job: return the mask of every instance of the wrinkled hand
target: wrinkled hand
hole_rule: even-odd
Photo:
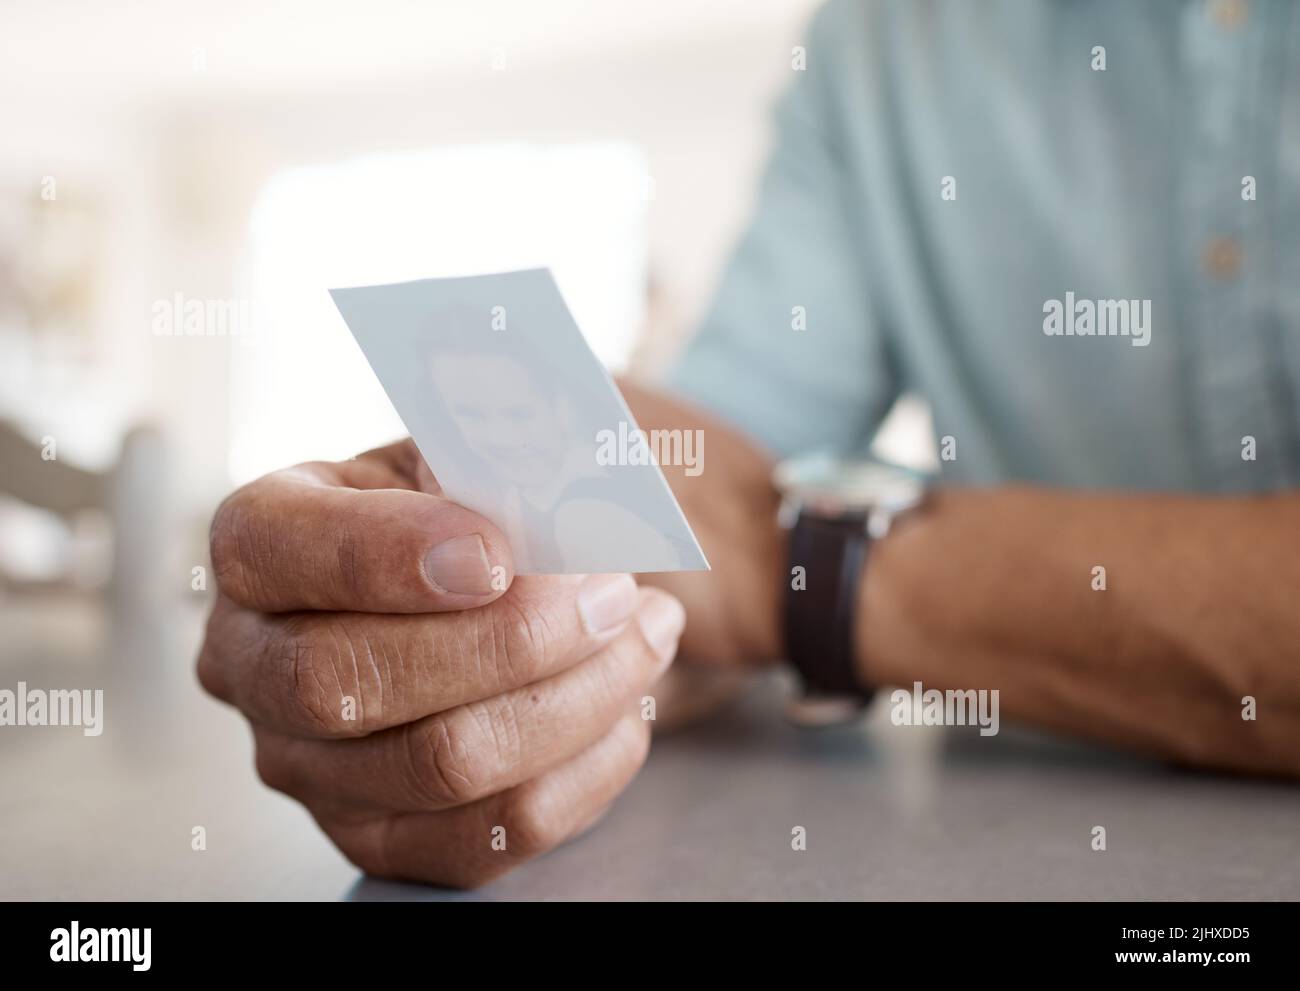
[[[478,885],[592,826],[637,772],[647,753],[651,725],[641,718],[640,701],[670,665],[685,621],[681,604],[665,591],[638,587],[629,575],[514,577],[506,538],[488,520],[443,498],[414,446],[407,440],[342,463],[313,463],[271,474],[237,491],[222,504],[212,524],[211,554],[219,592],[198,662],[199,678],[207,691],[242,710],[254,731],[258,773],[268,785],[301,801],[345,856],[369,874],[458,886]]]

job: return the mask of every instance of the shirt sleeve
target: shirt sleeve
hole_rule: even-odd
[[[783,95],[775,112],[776,142],[764,174],[753,219],[734,252],[704,322],[666,377],[668,389],[734,423],[781,456],[820,447],[843,452],[864,448],[898,393],[883,336],[869,305],[861,197],[855,196],[835,124],[837,60],[863,56],[861,52],[839,50],[855,25],[845,23],[845,15],[860,13],[860,6],[832,3],[816,15],[805,40],[806,65]]]

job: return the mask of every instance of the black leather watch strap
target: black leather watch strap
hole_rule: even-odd
[[[805,695],[855,697],[866,703],[874,693],[859,682],[855,669],[854,623],[857,607],[858,589],[870,542],[865,511],[848,512],[831,518],[812,514],[802,508],[789,534],[789,579],[785,593],[784,624],[787,659],[803,678]],[[804,569],[805,588],[800,589],[794,580],[797,566]]]

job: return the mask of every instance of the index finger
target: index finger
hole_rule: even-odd
[[[310,609],[408,613],[456,610],[478,607],[502,595],[513,579],[513,563],[505,535],[485,518],[438,495],[401,488],[356,488],[340,484],[340,479],[354,480],[357,472],[343,472],[340,466],[317,462],[273,473],[246,485],[227,498],[214,517],[211,534],[211,559],[220,590],[240,605],[266,612]]]

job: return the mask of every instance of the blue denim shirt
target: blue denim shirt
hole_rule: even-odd
[[[920,392],[932,406],[936,438],[951,437],[956,459],[943,464],[944,475],[969,484],[1023,479],[1071,486],[1232,491],[1272,489],[1300,483],[1300,5],[1286,0],[1109,0],[832,2],[815,16],[777,112],[777,138],[751,225],[734,254],[707,319],[669,378],[674,388],[743,427],[780,454],[816,448],[863,450],[894,400],[904,391]],[[1147,336],[1049,333],[1109,301],[1150,304]]]

